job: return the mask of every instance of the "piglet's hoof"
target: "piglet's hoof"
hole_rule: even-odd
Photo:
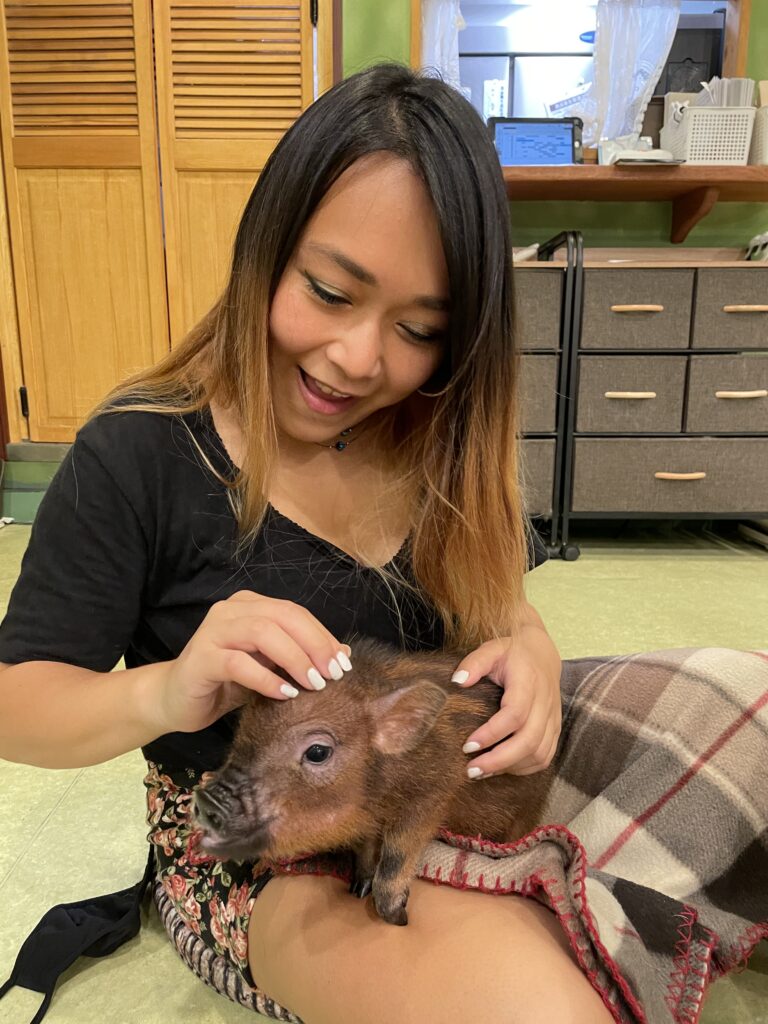
[[[356,875],[351,881],[349,889],[350,893],[361,899],[366,898],[372,890],[372,879],[359,876]]]
[[[374,896],[375,905],[379,917],[388,923],[399,926],[404,926],[408,924],[408,917],[406,907],[408,896],[408,890],[404,892],[395,893],[388,897],[380,893]]]

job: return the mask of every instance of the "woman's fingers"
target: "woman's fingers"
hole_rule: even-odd
[[[242,615],[237,618],[226,620],[215,625],[209,637],[210,642],[224,653],[244,652],[261,662],[258,678],[267,680],[266,672],[278,679],[271,669],[276,666],[285,671],[297,685],[309,690],[320,690],[325,687],[327,679],[340,679],[344,672],[335,656],[334,645],[326,640],[313,637],[306,646],[299,643],[280,625],[272,619],[256,615]],[[245,679],[236,679],[244,685],[249,685]]]
[[[296,686],[276,674],[245,650],[217,650],[221,666],[222,673],[229,681],[273,699],[286,700],[296,697],[300,691]]]
[[[493,735],[493,739],[482,748],[495,744],[492,749],[469,762],[466,769],[471,779],[512,770],[516,774],[525,774],[546,767],[556,732],[545,709],[534,705],[528,717],[520,720],[520,714],[515,708],[503,708],[482,727]],[[474,753],[465,746],[465,752]]]
[[[215,607],[212,617],[219,627],[224,623],[251,621],[254,625],[250,635],[257,638],[265,623],[279,627],[308,658],[309,662],[302,671],[297,663],[294,649],[290,663],[280,659],[272,659],[292,675],[300,685],[318,689],[322,688],[324,679],[340,679],[345,671],[351,671],[351,648],[337,639],[306,609],[290,601],[268,598],[242,590]],[[263,650],[266,655],[272,656],[259,641],[245,648],[252,650]],[[284,645],[285,652],[291,650]]]

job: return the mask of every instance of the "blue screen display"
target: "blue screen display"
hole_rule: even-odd
[[[501,123],[495,125],[495,143],[501,164],[505,166],[528,165],[552,165],[573,164],[573,126],[569,123]]]

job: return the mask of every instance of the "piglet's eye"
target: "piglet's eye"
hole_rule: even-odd
[[[306,762],[316,765],[322,764],[329,760],[334,750],[330,746],[316,743],[309,746],[304,753],[303,758]]]

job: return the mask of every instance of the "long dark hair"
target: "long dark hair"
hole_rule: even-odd
[[[395,64],[381,64],[349,77],[325,93],[301,115],[272,152],[246,205],[236,236],[230,278],[216,305],[163,362],[123,384],[111,397],[141,396],[140,407],[175,413],[202,407],[214,399],[234,412],[241,426],[246,450],[238,477],[230,482],[243,538],[248,539],[259,529],[267,504],[268,485],[277,450],[268,366],[268,316],[273,294],[311,216],[334,182],[360,158],[381,151],[405,159],[422,180],[434,206],[448,272],[450,309],[443,363],[425,389],[435,398],[405,403],[391,415],[392,435],[412,513],[411,549],[416,580],[438,609],[450,640],[464,644],[513,629],[520,604],[527,546],[518,476],[516,401],[517,359],[514,351],[509,213],[498,157],[483,121],[460,94],[440,80]]]

